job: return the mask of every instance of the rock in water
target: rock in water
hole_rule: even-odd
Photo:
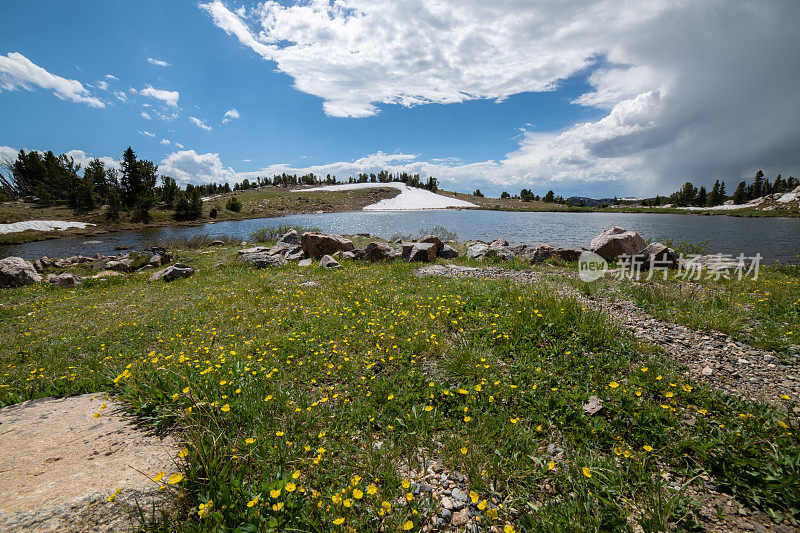
[[[305,232],[301,238],[301,245],[307,255],[313,258],[320,258],[325,255],[329,255],[339,251],[352,251],[355,247],[352,241],[340,236],[325,233]]]
[[[614,261],[621,255],[625,255],[632,256],[643,250],[647,246],[643,238],[636,233],[619,227],[612,227],[598,235],[590,242],[590,250],[596,253],[608,261]]]
[[[453,259],[459,257],[459,252],[452,247],[448,245],[443,245],[441,249],[439,250],[438,255],[440,258],[447,259]]]
[[[159,279],[162,279],[167,282],[177,279],[190,277],[195,271],[192,267],[177,262],[176,264],[168,267],[153,274],[149,279],[151,281],[155,281]]]
[[[342,265],[329,255],[324,255],[320,261],[319,266],[327,268],[340,268]]]
[[[387,260],[391,258],[394,250],[387,244],[379,242],[374,242],[367,245],[364,251],[364,258],[368,261],[375,262]]]
[[[13,256],[0,260],[0,288],[5,288],[18,287],[24,285],[36,283],[42,280],[41,276],[37,273],[31,263],[21,258]]]

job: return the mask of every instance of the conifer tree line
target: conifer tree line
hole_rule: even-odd
[[[561,196],[556,196],[553,190],[549,190],[546,194],[542,196],[534,194],[530,189],[523,188],[518,195],[512,195],[506,191],[503,191],[500,196],[501,199],[517,199],[526,202],[530,202],[539,201],[547,203],[567,204],[568,202]]]
[[[107,166],[97,158],[90,160],[81,177],[81,165],[65,154],[56,155],[51,151],[40,152],[20,150],[15,161],[0,162],[0,199],[24,199],[40,206],[68,205],[77,213],[87,213],[106,205],[106,217],[110,220],[118,220],[123,212],[128,212],[133,222],[147,222],[151,220],[150,210],[156,207],[174,210],[174,218],[178,220],[191,220],[203,217],[202,197],[268,186],[329,185],[342,183],[328,173],[324,178],[311,173],[300,176],[285,173],[238,182],[232,188],[228,182],[221,184],[213,183],[198,185],[187,184],[182,190],[172,177],[158,174],[158,166],[146,159],[139,159],[129,146],[123,153],[118,169],[114,166]],[[431,177],[424,181],[419,174],[397,173],[382,170],[377,173],[360,173],[356,178],[350,177],[347,183],[383,183],[398,182],[432,191],[438,190],[438,179]],[[235,199],[226,203],[226,209],[237,212],[241,209],[241,202]],[[212,208],[210,216],[216,216],[218,208]]]
[[[800,185],[800,180],[790,176],[787,180],[779,173],[772,182],[764,176],[763,171],[759,170],[751,182],[741,181],[729,197],[724,181],[716,180],[710,191],[704,186],[697,187],[690,182],[686,182],[679,190],[667,197],[658,196],[652,199],[642,201],[642,205],[651,205],[655,206],[667,204],[683,206],[711,207],[721,205],[731,199],[734,205],[740,205],[757,198],[772,194],[790,192]]]

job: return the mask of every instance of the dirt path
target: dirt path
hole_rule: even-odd
[[[609,313],[619,325],[639,339],[663,347],[666,355],[685,367],[687,376],[728,394],[751,400],[760,400],[783,406],[787,403],[781,396],[788,396],[792,402],[800,399],[800,362],[798,358],[782,361],[771,352],[751,347],[719,332],[705,332],[694,330],[682,325],[655,319],[631,301],[605,299],[601,297],[588,298],[571,287],[563,287],[559,290],[563,295],[577,298],[588,306],[602,309]],[[433,275],[487,279],[508,279],[519,282],[528,283],[553,279],[554,274],[532,271],[523,271],[494,267],[478,268],[449,265],[433,265],[420,268],[415,272],[419,275]]]
[[[89,394],[59,399],[48,398],[25,402],[0,409],[0,531],[123,531],[132,529],[130,509],[137,499],[146,509],[167,504],[171,494],[150,479],[160,471],[165,471],[167,477],[178,470],[172,459],[176,450],[171,440],[162,440],[135,426],[118,405],[101,394]]]

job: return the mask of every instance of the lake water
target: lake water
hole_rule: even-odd
[[[417,235],[420,231],[440,227],[456,233],[459,240],[491,240],[502,237],[512,243],[546,244],[568,247],[587,247],[593,236],[614,225],[635,231],[646,239],[668,237],[678,241],[710,241],[712,252],[737,255],[741,253],[750,256],[760,253],[765,261],[797,261],[800,250],[800,219],[778,218],[745,218],[721,216],[621,213],[512,212],[477,210],[429,210],[423,211],[354,212],[294,215],[276,218],[221,222],[194,227],[174,227],[110,233],[93,237],[75,237],[0,247],[0,257],[15,255],[32,260],[41,256],[62,257],[78,254],[89,256],[96,253],[113,254],[115,246],[125,245],[136,249],[168,239],[206,235],[211,237],[227,235],[247,240],[252,232],[262,227],[285,224],[318,228],[322,231],[339,234],[367,233],[384,238],[400,235]]]

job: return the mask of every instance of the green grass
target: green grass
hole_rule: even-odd
[[[466,474],[470,489],[489,504],[479,515],[485,522],[536,531],[632,530],[632,520],[648,532],[692,525],[692,503],[682,494],[665,489],[664,471],[687,481],[705,473],[742,503],[767,510],[778,520],[791,521],[800,516],[800,478],[796,420],[772,407],[741,402],[689,381],[662,355],[646,355],[602,313],[585,309],[573,299],[557,297],[548,285],[516,285],[507,282],[414,277],[411,264],[349,264],[337,271],[291,266],[258,272],[234,261],[236,248],[179,251],[179,260],[199,268],[194,276],[167,284],[146,282],[147,274],[90,281],[70,291],[41,284],[0,292],[0,405],[43,396],[112,390],[145,422],[176,435],[188,452],[181,465],[184,480],[168,487],[181,495],[178,516],[152,527],[174,530],[396,530],[409,521],[415,529],[431,520],[427,502],[419,496],[407,501],[402,471],[436,455],[450,469]],[[592,394],[605,400],[601,414],[588,417],[581,408]],[[549,444],[564,452],[548,453]],[[299,286],[312,279],[318,286]]]

